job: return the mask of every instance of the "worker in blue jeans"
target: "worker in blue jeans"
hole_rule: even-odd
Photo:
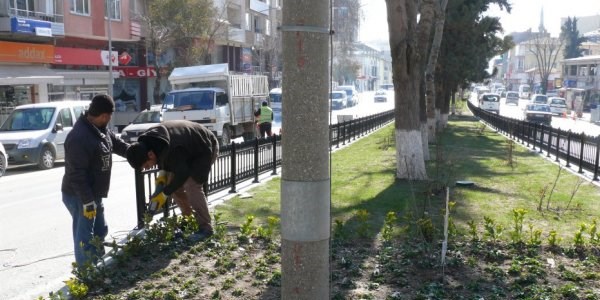
[[[108,233],[108,228],[105,220],[102,199],[107,197],[109,188],[112,165],[112,152],[124,157],[129,145],[115,135],[107,126],[111,120],[115,107],[112,97],[105,95],[96,95],[93,99],[87,112],[79,118],[67,136],[64,144],[65,152],[65,173],[63,177],[61,189],[62,193],[62,199],[72,218],[72,229],[75,258],[78,267],[82,267],[87,263],[95,264],[104,253],[103,245],[97,248],[91,241],[95,238],[102,242]]]

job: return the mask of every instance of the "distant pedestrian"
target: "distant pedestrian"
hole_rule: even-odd
[[[97,95],[92,99],[89,109],[85,114],[81,115],[67,136],[64,144],[65,154],[65,172],[62,182],[62,199],[73,219],[72,227],[74,244],[75,259],[79,268],[88,262],[93,264],[105,253],[102,245],[99,250],[91,243],[92,239],[97,238],[102,242],[108,233],[108,228],[105,219],[102,199],[108,196],[112,165],[112,152],[124,157],[129,145],[119,138],[107,127],[115,109],[115,104],[111,96],[105,95]]]
[[[150,203],[150,209],[155,211],[161,209],[165,203],[168,196],[173,195],[174,200],[180,208],[183,215],[194,215],[200,229],[191,237],[198,240],[206,238],[214,234],[209,213],[206,194],[203,187],[207,182],[212,165],[217,159],[219,152],[219,144],[217,138],[209,129],[198,123],[182,120],[176,121],[166,121],[149,129],[138,137],[138,142],[133,144],[127,151],[127,160],[134,169],[147,169],[157,166],[162,171],[157,179],[156,189],[151,196]]]
[[[257,122],[259,126],[260,136],[262,139],[266,136],[269,137],[272,135],[272,122],[274,118],[273,111],[268,105],[267,101],[263,101],[261,106],[255,113],[255,117],[257,118]]]

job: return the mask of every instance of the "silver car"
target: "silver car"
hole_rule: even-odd
[[[550,97],[548,100],[548,104],[552,113],[557,115],[561,115],[566,114],[567,110],[566,100],[564,98],[558,97]]]
[[[5,174],[8,164],[8,157],[4,147],[2,143],[0,141],[0,177],[1,177]]]

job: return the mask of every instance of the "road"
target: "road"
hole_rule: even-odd
[[[4,177],[0,178],[0,190],[3,194],[0,198],[0,219],[3,223],[0,227],[0,289],[0,299],[32,299],[42,296],[47,297],[49,292],[58,290],[64,286],[64,281],[71,277],[71,263],[74,259],[71,225],[71,218],[61,199],[60,187],[65,168],[60,162],[54,169],[40,171],[34,166],[11,166]],[[119,240],[136,226],[136,213],[134,183],[134,173],[124,158],[114,155],[110,191],[108,196],[104,201],[106,216],[109,228],[108,240]],[[338,114],[351,115],[355,118],[393,109],[393,92],[386,103],[373,103],[373,92],[361,93],[359,105],[349,108],[331,111],[332,119],[336,123]],[[275,115],[274,132],[278,132],[281,127],[281,116]]]
[[[594,124],[589,122],[589,114],[584,114],[584,118],[582,119],[565,118],[560,116],[553,116],[551,126],[556,129],[561,129],[566,131],[570,130],[575,133],[585,132],[589,136],[600,136],[600,126]],[[500,115],[506,116],[512,118],[522,120],[523,118],[523,112],[528,101],[527,99],[520,99],[518,106],[511,104],[506,105],[502,97],[500,105]],[[474,94],[472,94],[469,100],[477,106],[477,101],[475,101]]]

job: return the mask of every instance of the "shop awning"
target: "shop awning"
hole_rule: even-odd
[[[53,70],[59,75],[64,76],[64,85],[107,85],[109,84],[109,71],[96,71],[88,70],[90,71],[76,70]],[[113,70],[113,84],[115,79],[120,78],[120,72]]]
[[[15,85],[38,84],[54,84],[56,85],[63,84],[64,77],[56,73],[55,71],[43,66],[0,65],[0,85]]]

